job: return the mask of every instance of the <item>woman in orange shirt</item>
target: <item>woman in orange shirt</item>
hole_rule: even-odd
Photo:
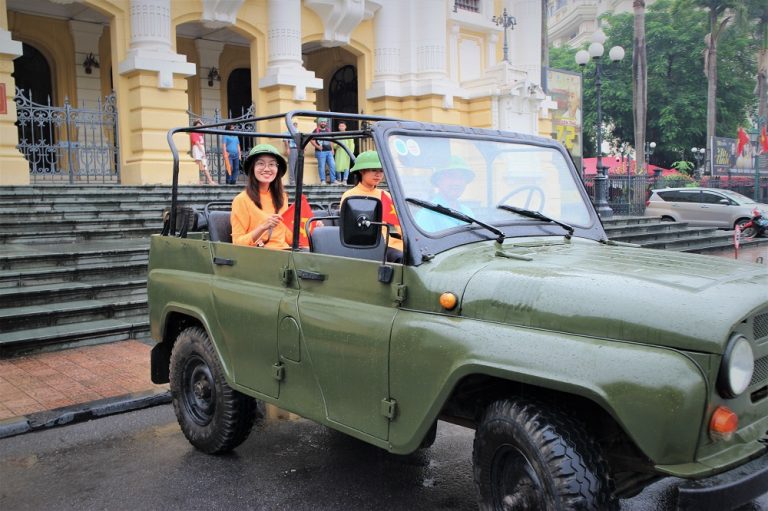
[[[283,187],[281,179],[287,170],[287,162],[276,148],[269,144],[259,144],[252,148],[243,164],[247,178],[246,189],[233,199],[231,215],[232,235],[233,244],[262,247],[273,249],[289,249],[293,242],[293,234],[282,221],[281,214],[288,209],[288,199]]]
[[[384,176],[382,167],[377,151],[366,151],[359,154],[349,172],[355,176],[356,186],[344,192],[341,198],[341,203],[350,196],[369,196],[382,200],[382,196],[386,196],[387,202],[392,205],[392,199],[387,191],[377,188]],[[396,238],[390,234],[387,251],[387,260],[391,262],[402,262],[403,252],[403,242],[401,237]],[[395,226],[391,232],[401,236],[400,226]],[[386,230],[382,226],[382,234],[386,236]]]

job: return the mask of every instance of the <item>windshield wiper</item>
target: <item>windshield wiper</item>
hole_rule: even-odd
[[[472,224],[476,224],[494,233],[497,237],[496,241],[500,244],[505,240],[505,233],[496,227],[492,226],[454,209],[430,202],[419,199],[408,197],[406,201],[447,216]]]
[[[553,223],[560,226],[567,231],[566,239],[571,239],[574,232],[574,228],[567,224],[559,221],[537,211],[506,205],[498,205],[497,208],[513,212],[525,217],[537,219]]]

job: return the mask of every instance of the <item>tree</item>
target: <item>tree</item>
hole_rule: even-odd
[[[652,163],[667,167],[674,161],[688,159],[689,148],[706,146],[707,83],[702,78],[704,56],[701,51],[702,41],[708,30],[707,13],[700,9],[672,9],[678,3],[674,0],[658,0],[646,9],[645,20],[647,62],[647,116],[645,140],[655,141],[658,145],[652,159]],[[735,136],[738,125],[744,125],[755,101],[754,88],[755,54],[749,34],[736,27],[722,35],[718,50],[721,57],[718,89],[724,91],[718,99],[718,136]],[[611,129],[605,139],[623,142],[635,141],[632,92],[632,73],[628,55],[623,62],[604,65],[602,94],[604,123]],[[594,155],[594,129],[596,118],[594,95],[593,64],[589,63],[584,70],[584,103],[583,107],[584,155]],[[608,46],[619,45],[632,49],[634,20],[632,14],[624,13],[603,18]],[[573,57],[577,49],[563,48],[550,48],[550,67],[579,71]]]
[[[708,11],[709,23],[709,32],[705,37],[706,48],[705,61],[705,75],[707,79],[707,124],[706,141],[709,154],[712,154],[711,140],[716,134],[717,104],[716,106],[718,77],[717,71],[718,61],[718,41],[733,16],[725,14],[727,10],[741,7],[742,0],[685,0],[680,4],[685,8],[689,6],[704,8]]]
[[[747,0],[746,10],[748,19],[754,22],[754,36],[756,44],[757,80],[757,86],[756,90],[757,100],[757,111],[758,115],[761,119],[765,120],[768,115],[768,3],[764,0]]]
[[[647,105],[647,66],[645,32],[645,0],[633,0],[634,21],[632,62],[633,84],[634,139],[636,148],[643,148],[645,144]],[[643,151],[637,151],[636,158],[637,168],[644,168],[646,163]]]

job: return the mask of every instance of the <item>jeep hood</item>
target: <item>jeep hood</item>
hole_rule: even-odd
[[[487,257],[468,257],[466,251],[461,249],[436,264],[458,267],[454,257],[477,262],[474,273],[468,275],[460,304],[460,314],[465,317],[597,337],[639,342],[703,352],[722,353],[733,326],[759,309],[768,307],[768,270],[763,266],[714,257],[624,246],[612,246],[581,239],[567,241],[542,238],[519,243],[506,241],[502,250],[486,253]]]

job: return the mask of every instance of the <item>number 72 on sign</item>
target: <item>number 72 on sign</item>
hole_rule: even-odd
[[[563,144],[568,150],[572,152],[575,146],[577,139],[578,134],[575,126],[561,125],[555,125],[557,141]]]

